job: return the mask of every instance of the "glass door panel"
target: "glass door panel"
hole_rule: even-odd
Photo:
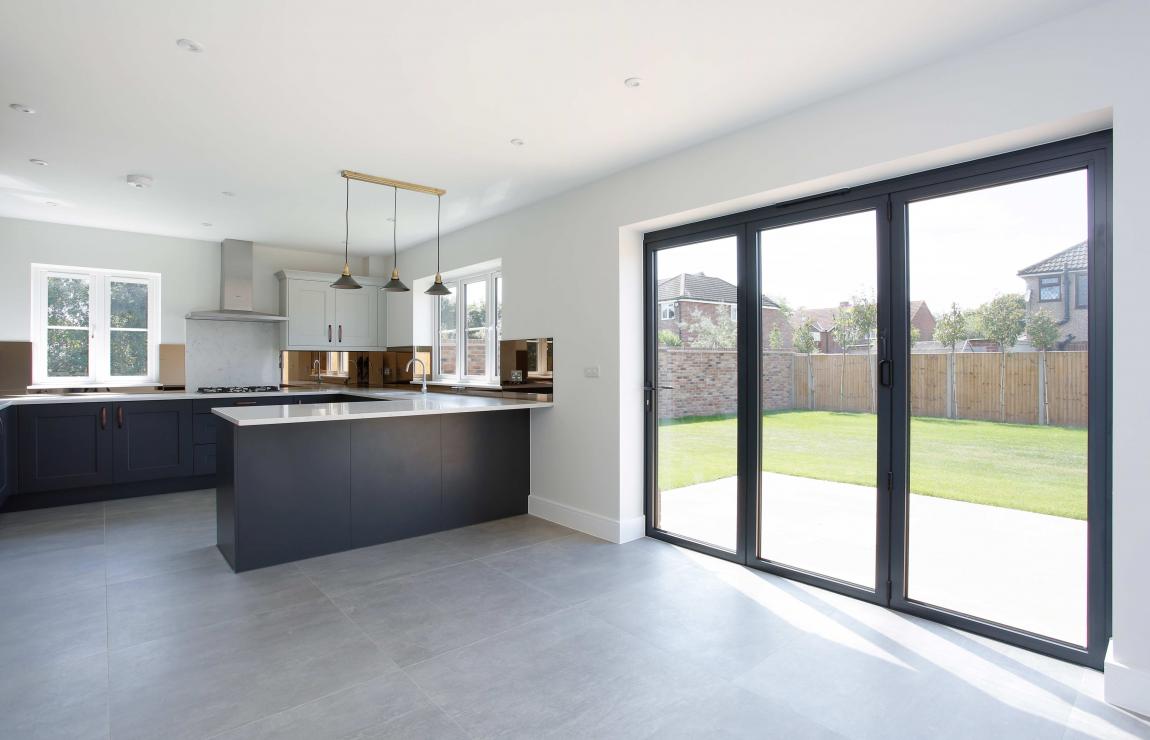
[[[738,320],[737,311],[738,257],[737,238],[731,237],[657,250],[654,255],[657,298],[655,366],[657,423],[655,444],[656,454],[655,527],[671,534],[731,552],[737,552],[738,520]]]
[[[909,599],[1077,645],[1087,642],[1087,466],[1089,295],[1087,171],[1083,170],[912,202],[908,205],[908,318],[911,333],[909,388],[910,406],[907,595]]]
[[[878,419],[877,408],[877,213],[870,210],[762,230],[759,237],[762,295],[761,322],[762,484],[760,502],[759,555],[762,559],[874,590],[876,568]]]

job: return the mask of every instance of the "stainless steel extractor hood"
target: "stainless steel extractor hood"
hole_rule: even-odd
[[[192,311],[186,315],[186,319],[199,320],[265,322],[279,322],[286,321],[287,317],[275,314],[270,314],[252,310],[253,270],[253,242],[226,238],[221,244],[221,278],[220,282],[221,296],[219,309]]]

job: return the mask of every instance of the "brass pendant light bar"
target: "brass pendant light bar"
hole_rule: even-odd
[[[367,174],[349,170],[341,170],[341,176],[348,179],[352,179],[385,186],[440,196],[446,194],[446,190],[430,186],[411,183]]]

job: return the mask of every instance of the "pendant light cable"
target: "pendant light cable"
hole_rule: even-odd
[[[411,290],[399,279],[398,260],[397,233],[398,221],[398,187],[393,187],[393,269],[391,277],[388,283],[384,285],[383,290],[393,292],[403,292]]]
[[[425,293],[432,296],[437,296],[450,295],[451,291],[444,285],[441,273],[441,251],[440,247],[441,229],[441,210],[442,196],[437,194],[437,222],[436,244],[437,268],[434,281]]]
[[[363,287],[352,278],[350,270],[349,259],[349,224],[350,182],[350,178],[345,178],[345,262],[342,273],[330,287],[338,289],[359,289]]]

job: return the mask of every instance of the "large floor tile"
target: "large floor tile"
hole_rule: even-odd
[[[86,546],[48,550],[19,555],[7,554],[0,557],[0,592],[6,601],[19,601],[25,599],[33,599],[71,592],[77,590],[104,586],[106,582],[105,549],[103,543]]]
[[[448,531],[434,535],[435,539],[457,548],[472,558],[480,558],[574,534],[573,530],[537,517],[526,515],[492,521]]]
[[[29,512],[18,512],[0,515],[0,558],[20,557],[59,550],[102,545],[104,541],[104,521],[99,509],[85,508],[80,511],[62,511],[56,516],[41,514],[44,510]],[[26,516],[36,513],[40,516]]]
[[[675,658],[580,610],[566,610],[481,642],[426,661],[405,669],[428,695],[472,737],[605,736],[616,731],[629,734],[684,697],[715,685],[718,679],[687,662]]]
[[[414,711],[435,709],[413,682],[400,672],[393,672],[228,731],[219,736],[217,740],[313,740],[320,737],[329,740],[361,739],[378,736],[388,724]]]
[[[84,657],[69,659],[45,659],[14,667],[6,663],[4,671],[0,675],[0,737],[18,739],[96,740],[108,737],[108,664],[106,651]]]
[[[476,561],[470,561],[418,575],[392,579],[333,597],[334,602],[400,665],[407,665],[490,636],[559,610],[562,606],[550,596]]]
[[[769,583],[751,578],[745,584],[727,583],[706,572],[691,568],[679,568],[628,588],[616,589],[579,606],[648,643],[707,667],[718,675],[732,679],[751,669],[797,635],[788,619],[803,611],[791,595]]]
[[[322,593],[292,564],[234,574],[222,560],[216,564],[108,585],[109,646],[115,649],[232,619],[274,610],[322,597]]]
[[[300,569],[325,593],[332,595],[380,582],[386,579],[423,572],[462,562],[471,559],[467,553],[438,539],[433,534],[319,557],[298,562]]]
[[[19,673],[31,665],[47,661],[82,657],[103,653],[107,647],[106,590],[102,585],[34,599],[2,599],[3,606],[0,610],[0,663],[7,672]]]
[[[690,558],[684,555],[682,550],[656,540],[644,538],[621,545],[610,543],[586,535],[576,534],[485,558],[483,562],[539,589],[568,604],[574,604],[618,588],[631,587],[666,572],[685,567],[692,567]]]
[[[368,638],[325,597],[310,602],[177,634],[110,653],[111,695],[111,728],[115,738],[197,738],[223,732],[368,681],[396,669]]]
[[[109,520],[125,516],[145,516],[149,515],[172,516],[199,512],[214,515],[215,489],[202,489],[202,490],[119,499],[105,502],[105,515]]]
[[[1150,737],[1150,717],[1143,717],[1106,703],[1104,697],[1104,676],[1101,672],[1087,670],[1084,674],[1079,685],[1079,693],[1067,723],[1066,740],[1084,740],[1088,738],[1110,740],[1144,740]]]

